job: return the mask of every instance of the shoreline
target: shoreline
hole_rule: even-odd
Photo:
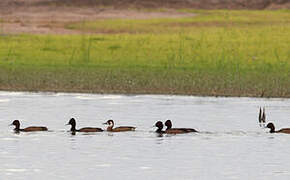
[[[113,96],[160,96],[165,96],[172,97],[170,96],[185,97],[204,98],[243,98],[247,99],[248,98],[253,99],[251,98],[258,99],[279,99],[290,100],[290,96],[288,97],[269,97],[249,96],[241,96],[221,95],[208,95],[188,94],[158,94],[150,93],[152,94],[136,93],[127,94],[121,93],[109,93],[87,92],[67,91],[32,91],[12,90],[6,90],[0,89],[0,95],[0,96],[4,94],[1,94],[2,93],[18,93],[31,94],[50,95],[59,95],[57,94],[64,95],[89,95],[96,96],[94,95]]]

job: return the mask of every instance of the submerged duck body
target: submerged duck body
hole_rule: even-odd
[[[102,123],[110,126],[107,127],[107,131],[112,132],[118,132],[131,131],[135,131],[136,127],[128,126],[122,126],[114,128],[114,122],[113,120],[109,120],[105,123]]]
[[[165,123],[165,126],[168,128],[164,131],[168,134],[178,134],[187,133],[194,132],[198,132],[197,130],[190,128],[172,128],[172,125],[171,120],[167,120]]]
[[[266,127],[270,129],[270,133],[283,133],[290,134],[290,128],[284,128],[277,131],[275,131],[275,127],[273,123],[268,123]]]
[[[14,131],[18,132],[23,131],[21,132],[26,132],[41,131],[47,131],[48,129],[47,127],[41,126],[33,126],[27,127],[23,129],[20,128],[20,121],[18,120],[14,120],[12,124],[10,124],[15,126]]]
[[[75,132],[101,132],[104,131],[100,128],[92,127],[85,127],[80,129],[76,129],[76,120],[73,118],[69,119],[71,120],[65,125],[71,125],[71,127],[70,131]]]

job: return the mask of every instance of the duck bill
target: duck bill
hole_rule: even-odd
[[[105,123],[101,123],[104,125],[108,125],[108,123],[106,121]]]
[[[66,125],[66,126],[71,124],[68,123],[64,125]]]
[[[9,124],[8,126],[13,126],[13,124]]]

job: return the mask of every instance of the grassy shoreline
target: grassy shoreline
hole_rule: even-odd
[[[170,19],[134,20],[101,20],[66,24],[67,28],[80,30],[84,33],[77,35],[6,35],[0,37],[0,90],[25,91],[82,92],[89,93],[153,94],[181,94],[211,96],[290,97],[290,10],[268,11],[228,11],[224,10],[212,11],[204,11],[182,10],[199,14],[195,17],[178,18]],[[92,32],[101,34],[87,34]]]

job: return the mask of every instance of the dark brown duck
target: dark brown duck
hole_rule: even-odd
[[[69,119],[71,120],[65,125],[71,125],[71,127],[70,131],[75,132],[101,132],[104,131],[100,128],[92,127],[85,127],[80,129],[76,129],[76,120],[73,118]]]
[[[102,124],[108,125],[107,130],[107,131],[114,132],[118,132],[129,131],[133,131],[137,128],[136,127],[128,126],[122,126],[114,128],[114,122],[113,120],[109,120],[105,123]]]
[[[270,129],[270,133],[283,133],[290,134],[290,128],[284,128],[277,131],[276,132],[275,127],[273,123],[268,123],[266,127]]]
[[[172,128],[172,125],[171,120],[167,120],[165,123],[165,125],[167,128],[165,131],[165,133],[170,134],[179,134],[186,133],[195,132],[199,132],[194,129],[190,128]]]
[[[25,132],[40,131],[47,131],[48,129],[47,127],[39,126],[33,126],[27,127],[23,129],[20,128],[20,124],[19,120],[14,120],[12,124],[10,124],[15,126],[14,131],[18,132],[21,131]]]

